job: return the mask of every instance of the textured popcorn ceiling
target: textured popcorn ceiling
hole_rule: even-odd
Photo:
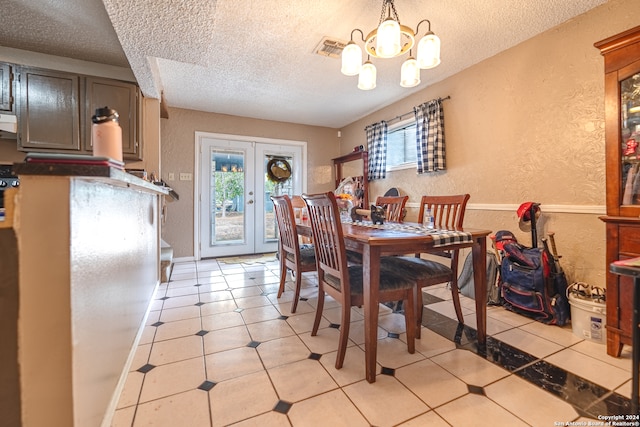
[[[430,19],[432,29],[442,40],[442,63],[438,68],[421,71],[422,84],[408,90],[399,86],[400,68],[405,57],[385,60],[372,59],[378,70],[377,88],[370,92],[357,89],[357,78],[340,74],[340,60],[315,54],[314,50],[324,36],[348,41],[352,29],[359,28],[366,34],[377,25],[380,14],[381,0],[95,0],[0,0],[0,45],[119,66],[130,66],[145,95],[158,98],[163,91],[168,106],[273,120],[339,128],[540,33],[607,1],[596,0],[396,0],[396,9],[402,23],[414,29],[421,19]]]

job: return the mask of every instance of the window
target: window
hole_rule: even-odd
[[[416,161],[416,123],[414,117],[395,124],[389,127],[387,133],[387,156],[386,160],[387,170],[395,170],[415,167]]]

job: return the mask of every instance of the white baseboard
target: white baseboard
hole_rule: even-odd
[[[183,257],[175,258],[174,256],[173,263],[176,264],[174,263],[187,262],[191,262],[196,261],[195,257],[193,256],[189,256],[191,257]]]

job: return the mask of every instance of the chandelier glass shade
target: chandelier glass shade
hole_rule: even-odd
[[[344,49],[342,53],[342,65],[341,72],[347,76],[351,76],[358,75],[362,68],[362,49],[356,44],[351,40]]]
[[[391,18],[387,18],[380,25],[377,30],[376,45],[376,53],[378,57],[385,58],[392,58],[399,54],[401,50],[400,41],[401,43],[400,24]]]
[[[380,22],[378,27],[370,32],[365,38],[362,30],[356,28],[351,33],[351,39],[342,53],[342,73],[349,76],[360,75],[358,85],[359,89],[368,90],[373,89],[376,85],[375,81],[376,75],[375,66],[370,62],[370,58],[393,58],[409,52],[415,46],[415,39],[421,24],[427,22],[429,27],[426,33],[420,40],[417,47],[417,60],[410,54],[408,59],[403,63],[401,70],[401,87],[412,87],[420,84],[420,69],[427,69],[436,67],[440,62],[440,39],[430,30],[430,21],[425,19],[419,22],[415,32],[410,28],[401,24],[395,9],[394,0],[383,0]],[[355,32],[359,32],[368,58],[366,63],[362,65],[362,49],[354,41],[353,37]],[[367,73],[363,78],[362,73]],[[364,67],[369,63],[370,67]]]
[[[421,69],[428,69],[433,68],[440,64],[440,40],[436,35],[429,31],[420,41],[418,45],[418,58],[417,60],[418,64]]]
[[[416,59],[410,56],[402,65],[401,72],[401,80],[400,85],[403,87],[412,87],[416,86],[421,83],[420,76],[420,68]]]
[[[370,90],[376,88],[376,83],[377,71],[375,66],[369,61],[362,65],[362,69],[359,74],[358,84],[358,88],[362,90]]]

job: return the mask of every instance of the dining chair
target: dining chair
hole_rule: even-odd
[[[279,241],[280,281],[277,297],[280,298],[285,288],[286,277],[288,270],[292,271],[295,280],[294,289],[294,298],[292,302],[291,312],[295,314],[300,294],[302,273],[315,271],[316,267],[315,252],[312,244],[299,244],[298,235],[292,202],[288,195],[282,195],[280,196],[270,196],[273,202],[276,219],[278,227]]]
[[[385,218],[387,221],[402,222],[406,214],[405,206],[408,200],[409,196],[378,196],[376,199],[376,206],[381,206],[385,208]]]
[[[316,337],[323,312],[325,292],[341,304],[341,323],[338,351],[335,366],[339,370],[343,364],[348,341],[350,322],[351,307],[363,305],[363,265],[348,265],[343,231],[338,208],[334,193],[328,193],[302,196],[307,204],[316,255],[319,288],[316,313],[311,335]],[[415,353],[415,283],[400,272],[395,272],[382,261],[380,268],[379,302],[403,300],[408,308],[405,312],[407,343],[409,353]]]
[[[417,282],[416,311],[418,326],[415,337],[420,338],[420,329],[423,313],[422,289],[427,287],[446,282],[450,283],[452,298],[457,319],[460,323],[464,323],[460,302],[458,284],[458,269],[459,249],[454,250],[432,253],[439,261],[421,258],[419,252],[413,256],[384,257],[389,263],[393,264],[395,268],[403,270]],[[434,226],[438,229],[462,229],[467,202],[470,197],[469,193],[459,195],[431,196],[422,196],[420,206],[418,222],[422,224],[427,211],[429,209],[434,219]]]

